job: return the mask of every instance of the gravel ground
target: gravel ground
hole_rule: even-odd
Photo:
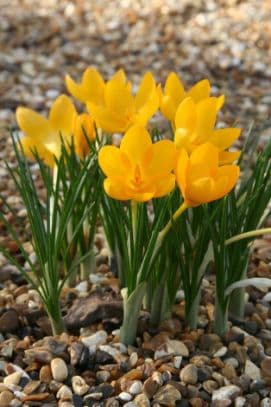
[[[226,337],[220,338],[212,333],[213,305],[213,275],[208,276],[204,282],[203,296],[197,331],[184,330],[184,306],[181,293],[175,306],[172,320],[167,321],[156,331],[149,331],[146,315],[142,314],[137,345],[126,347],[119,343],[119,326],[121,318],[120,296],[116,281],[107,264],[101,235],[97,234],[96,243],[99,250],[97,273],[87,282],[81,282],[73,289],[64,290],[62,304],[70,334],[64,334],[60,337],[50,337],[50,330],[36,293],[29,289],[13,268],[0,256],[0,407],[17,406],[69,407],[76,406],[121,406],[131,407],[166,406],[223,407],[230,406],[267,407],[271,405],[271,295],[265,290],[250,288],[247,292],[246,321],[231,321],[231,329]],[[184,0],[112,1],[0,0],[0,192],[6,196],[24,223],[25,211],[8,177],[2,160],[15,161],[6,127],[16,128],[14,113],[17,105],[25,105],[45,113],[55,97],[65,91],[63,78],[66,72],[78,79],[87,65],[94,65],[108,78],[118,68],[123,67],[132,81],[137,83],[145,70],[152,70],[157,80],[163,82],[170,70],[178,72],[188,86],[207,76],[213,85],[213,94],[226,93],[226,103],[220,118],[221,123],[231,124],[236,122],[246,129],[253,120],[259,127],[265,122],[264,138],[271,136],[270,114],[271,110],[271,4],[269,0],[225,1]],[[270,277],[270,237],[256,241],[250,268],[250,276]],[[9,239],[0,224],[0,240],[18,256],[16,244]],[[25,249],[31,251],[31,245],[26,241]],[[83,328],[78,328],[78,317]]]

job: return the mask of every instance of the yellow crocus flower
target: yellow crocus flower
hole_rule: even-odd
[[[122,140],[119,148],[112,146],[103,146],[99,152],[98,159],[101,168],[106,176],[104,183],[104,188],[107,194],[111,197],[118,200],[131,200],[142,202],[158,197],[166,195],[174,188],[175,182],[175,177],[172,173],[175,164],[176,154],[174,143],[169,140],[165,140],[159,141],[153,144],[150,135],[144,127],[140,126],[132,126],[125,134]]]
[[[152,75],[149,71],[144,75],[135,97],[132,93],[132,88],[131,83],[127,81],[123,69],[116,72],[109,81],[105,83],[102,77],[95,69],[90,67],[84,73],[81,81],[78,85],[68,74],[66,77],[66,85],[68,90],[73,96],[87,105],[87,108],[99,128],[109,133],[124,133],[130,127],[135,124],[145,127],[150,118],[155,114],[159,106],[159,92]]]
[[[178,107],[181,102],[187,97],[191,97],[194,102],[197,103],[205,99],[210,97],[211,88],[209,80],[205,79],[198,82],[186,92],[183,85],[181,81],[175,72],[171,72],[168,76],[165,83],[164,91],[160,90],[160,109],[163,115],[174,125],[174,118]],[[217,111],[220,110],[224,103],[224,94],[219,97],[215,98],[216,102],[216,107]]]
[[[68,147],[74,137],[75,151],[81,159],[86,153],[86,140],[83,140],[83,132],[82,127],[84,127],[86,133],[90,139],[96,138],[92,119],[86,114],[78,115],[76,110],[70,98],[65,95],[60,95],[54,102],[50,110],[48,119],[37,113],[31,109],[23,107],[18,107],[16,111],[16,117],[18,124],[24,135],[21,140],[21,143],[25,153],[28,157],[33,158],[33,151],[36,151],[46,164],[53,167],[55,163],[55,156],[58,160],[61,152],[61,138]]]
[[[179,104],[175,117],[175,134],[174,141],[176,146],[179,150],[183,148],[190,154],[198,146],[207,142],[211,143],[218,148],[220,164],[231,163],[239,157],[240,152],[234,152],[224,151],[227,149],[240,137],[241,128],[230,128],[216,129],[214,128],[217,114],[217,99],[213,97],[206,98],[197,103],[190,97],[188,97]]]
[[[240,172],[238,165],[229,165],[219,166],[219,152],[217,148],[210,143],[206,143],[194,149],[189,158],[186,150],[182,149],[178,158],[176,170],[176,180],[183,196],[185,205],[191,207],[196,206],[216,200],[221,198],[230,192],[235,185],[238,179]]]

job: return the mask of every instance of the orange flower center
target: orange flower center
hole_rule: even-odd
[[[134,171],[134,176],[132,180],[131,181],[134,187],[139,187],[142,182],[142,178],[140,169],[138,164],[137,164]]]

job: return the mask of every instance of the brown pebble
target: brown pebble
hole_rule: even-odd
[[[35,394],[27,395],[22,398],[23,402],[30,401],[42,401],[48,398],[49,395],[50,397],[50,393],[37,393],[39,394]]]
[[[159,383],[151,378],[147,378],[149,379],[146,379],[143,385],[143,391],[150,400],[159,388],[160,387]]]
[[[3,333],[7,333],[15,331],[19,328],[19,322],[18,315],[16,311],[12,309],[10,309],[3,313],[3,314],[0,318],[0,322],[1,332]]]
[[[40,381],[44,383],[50,383],[52,379],[52,375],[51,368],[49,365],[46,365],[41,367],[39,374]]]
[[[174,406],[176,405],[176,401],[181,399],[181,393],[173,386],[169,384],[166,385],[162,387],[161,387],[153,397],[154,401],[158,402],[160,405],[165,406]]]
[[[33,393],[37,390],[41,383],[39,380],[32,380],[27,383],[23,389],[23,392],[28,395],[32,394]]]
[[[226,364],[221,370],[222,375],[224,375],[227,379],[231,381],[232,380],[237,376],[235,369],[232,365],[228,364]]]
[[[271,384],[271,357],[264,359],[261,363],[261,370],[263,378],[267,381],[268,384]]]

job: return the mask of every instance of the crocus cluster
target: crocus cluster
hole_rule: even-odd
[[[18,107],[16,114],[17,121],[22,132],[21,145],[26,155],[32,159],[37,154],[49,166],[56,169],[64,147],[65,153],[64,165],[70,162],[72,144],[74,146],[76,170],[67,184],[76,183],[77,172],[91,156],[89,165],[85,167],[90,174],[93,196],[98,203],[93,218],[95,223],[98,212],[112,251],[116,248],[121,259],[120,263],[125,263],[123,283],[125,288],[124,303],[124,319],[120,339],[127,343],[133,343],[136,332],[136,323],[152,272],[173,224],[187,208],[193,208],[222,198],[233,189],[239,177],[240,169],[235,163],[241,152],[228,150],[240,135],[240,128],[216,128],[217,116],[224,103],[224,95],[212,96],[210,82],[205,78],[186,91],[177,73],[170,73],[164,85],[157,84],[151,72],[145,73],[136,92],[123,70],[118,70],[107,82],[95,68],[88,67],[78,82],[67,75],[65,80],[68,92],[82,105],[82,112],[78,113],[70,97],[61,94],[53,103],[47,118],[25,107]],[[154,132],[150,132],[150,121],[158,111],[168,120],[172,136],[162,138],[160,133],[157,141]],[[153,222],[149,219],[145,202],[153,202],[154,213],[159,206],[161,215],[154,216]],[[122,216],[125,220],[119,231],[110,236],[108,231],[116,226]],[[112,134],[122,134],[119,145],[112,143]],[[77,230],[75,218],[67,222],[71,236],[71,224]],[[166,203],[175,195],[177,201],[172,200],[170,214]],[[99,202],[101,193],[100,182],[101,176],[105,193]],[[81,245],[80,250],[84,259],[90,258],[89,253],[84,253]],[[89,229],[85,218],[83,226],[84,231]],[[131,202],[124,205],[113,200]],[[110,225],[110,215],[115,220]],[[78,242],[86,237],[84,232]],[[170,195],[175,188],[178,193]],[[163,197],[169,197],[163,201],[158,199]],[[90,165],[95,169],[91,173]],[[95,141],[93,149],[90,144]],[[158,288],[152,283],[152,288]]]
[[[215,125],[218,113],[224,102],[224,95],[214,97],[210,95],[211,87],[207,79],[201,80],[186,92],[181,81],[175,73],[170,73],[163,88],[156,84],[152,74],[148,71],[143,77],[136,94],[132,93],[132,84],[127,79],[123,70],[119,70],[106,82],[96,69],[89,67],[83,74],[81,81],[77,83],[67,74],[66,79],[67,90],[77,99],[85,105],[87,113],[78,114],[72,101],[65,95],[59,96],[51,107],[48,119],[27,108],[18,107],[16,114],[17,121],[24,134],[21,141],[26,153],[31,157],[35,149],[48,165],[53,166],[61,151],[61,139],[68,146],[73,141],[77,155],[82,159],[89,151],[86,135],[92,141],[95,137],[94,125],[106,133],[120,133],[124,134],[119,148],[112,146],[102,146],[99,155],[99,163],[106,177],[104,184],[106,193],[115,199],[145,201],[168,194],[174,187],[176,180],[186,203],[192,206],[218,199],[228,193],[237,182],[239,168],[231,163],[239,157],[239,151],[227,151],[240,135],[240,128],[230,128],[216,129]],[[165,140],[152,144],[151,136],[146,129],[149,120],[159,110],[170,122],[174,132],[174,140]]]

